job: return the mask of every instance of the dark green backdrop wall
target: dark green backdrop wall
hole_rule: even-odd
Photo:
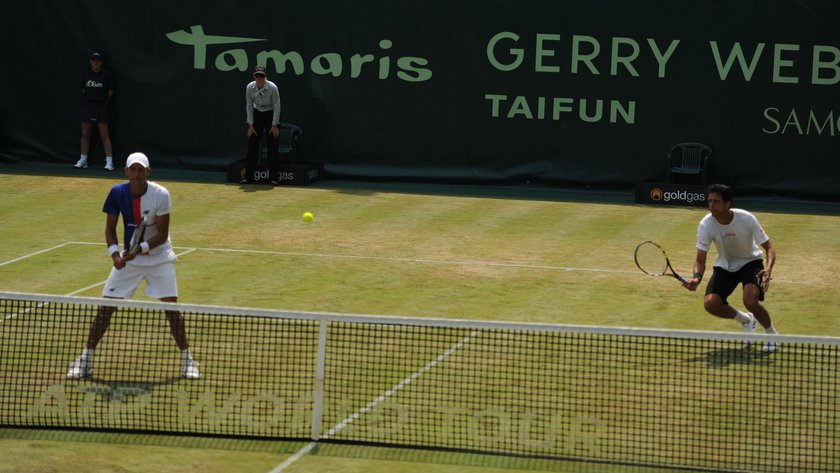
[[[116,79],[113,134],[118,163],[132,150],[146,151],[157,166],[220,170],[245,154],[244,89],[254,65],[265,64],[281,91],[284,120],[305,127],[304,153],[325,163],[328,173],[341,176],[504,181],[528,178],[550,183],[630,187],[643,180],[664,178],[666,151],[677,141],[701,141],[714,147],[709,173],[712,180],[727,182],[743,190],[840,199],[840,2],[824,0],[742,0],[600,1],[456,0],[280,1],[132,2],[57,1],[9,2],[0,20],[3,58],[0,160],[74,162],[79,151],[79,77],[91,49],[102,50]]]

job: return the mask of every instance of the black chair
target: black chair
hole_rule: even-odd
[[[287,158],[290,158],[296,154],[299,139],[303,132],[302,128],[297,125],[289,123],[281,123],[279,142],[279,148],[278,150],[280,155],[286,155]]]
[[[668,160],[668,168],[666,182],[669,183],[673,182],[675,174],[679,175],[698,176],[701,185],[705,185],[708,160],[712,153],[712,148],[702,143],[692,142],[683,142],[673,146],[667,156]]]

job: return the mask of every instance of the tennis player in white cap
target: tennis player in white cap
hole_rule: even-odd
[[[175,268],[176,257],[169,236],[169,228],[171,204],[170,194],[166,188],[149,180],[150,166],[147,156],[139,151],[128,156],[124,172],[129,181],[112,186],[102,210],[107,214],[105,236],[113,266],[102,293],[103,297],[121,299],[131,297],[142,281],[146,281],[145,295],[166,302],[178,302],[178,292]],[[93,360],[95,349],[107,330],[116,307],[101,306],[91,323],[86,347],[80,357],[72,364],[67,376],[71,379],[87,378],[93,375]],[[198,365],[193,359],[189,349],[184,320],[179,311],[165,311],[172,334],[181,353],[181,375],[188,379],[200,379]],[[147,223],[142,240],[136,253],[129,251],[128,243],[144,218]],[[116,229],[121,214],[123,220],[124,234],[124,252],[120,248]]]

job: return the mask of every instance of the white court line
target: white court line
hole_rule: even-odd
[[[278,251],[198,247],[191,250],[231,253],[257,254],[287,256],[325,258],[356,260],[389,261],[396,262],[424,264],[499,267],[514,268],[588,272],[633,274],[639,272],[634,270],[571,267],[520,263],[501,263],[477,260],[441,260],[417,258],[391,257],[366,256],[358,255],[348,255],[324,253],[288,252]],[[83,242],[68,242],[74,244],[89,245],[95,243]]]
[[[59,245],[32,253],[10,260],[0,263],[0,266],[2,266],[23,260],[24,259],[51,251],[64,247],[71,244],[76,244],[76,242],[66,242]],[[33,310],[39,309],[48,304],[40,304],[34,308],[30,308],[23,311],[14,313],[7,316],[0,320],[2,322],[16,318],[20,315],[23,315],[29,313]],[[105,283],[101,282],[83,289],[66,294],[64,295],[74,295],[78,293]]]
[[[317,446],[317,442],[311,442],[305,446],[282,463],[278,465],[272,470],[268,473],[278,473],[283,471],[289,466],[296,462],[301,458],[308,453]]]
[[[466,344],[480,332],[475,330],[419,370],[407,377],[390,389],[386,391],[375,399],[371,401],[358,411],[352,414],[337,424],[322,436],[323,439],[327,439],[333,436],[345,428],[357,419],[368,412],[383,401],[405,387],[413,381],[427,372]],[[279,473],[297,461],[317,446],[317,441],[312,441],[286,460],[268,473]]]
[[[310,257],[343,259],[385,261],[429,264],[452,265],[465,265],[495,267],[502,267],[536,269],[614,273],[635,273],[638,271],[593,268],[585,268],[519,263],[500,263],[477,260],[442,260],[395,257],[385,257],[335,254],[323,253],[284,252],[276,251],[224,249],[208,248],[196,248],[200,250],[205,251],[264,254],[289,256]]]
[[[8,320],[16,318],[19,315],[24,315],[29,313],[33,310],[39,309],[47,305],[49,305],[49,303],[40,303],[35,307],[33,308],[29,308],[21,312],[17,312],[9,315],[0,320],[0,322],[4,322]]]
[[[64,294],[64,296],[73,296],[105,284],[108,280],[104,280],[83,288]],[[37,307],[28,309],[24,311],[11,314],[0,320],[0,322],[15,318],[21,315],[27,314],[33,310],[41,308],[49,304],[39,304]],[[43,250],[37,253],[33,253],[32,255],[45,252],[71,244],[77,243],[79,242],[68,242],[47,250]],[[196,247],[175,255],[180,257],[180,256],[188,254],[196,250]],[[17,260],[25,258],[23,256]]]
[[[67,296],[73,296],[86,291],[105,284],[108,280],[104,280],[89,286],[77,290],[63,295]],[[179,257],[190,253],[196,251],[196,248],[193,248],[175,255]]]
[[[65,243],[49,248],[28,254],[17,258],[0,263],[0,267],[13,263],[41,254],[61,248],[68,245],[76,243],[77,242],[65,242]]]

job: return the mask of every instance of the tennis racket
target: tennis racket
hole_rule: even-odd
[[[687,284],[686,280],[674,271],[668,258],[664,250],[657,244],[651,241],[644,241],[637,246],[635,250],[635,261],[640,270],[649,275],[654,276],[658,276],[671,275],[682,283]]]
[[[136,255],[140,253],[140,244],[143,240],[144,235],[146,227],[148,223],[146,214],[144,214],[141,219],[140,223],[136,225],[131,239],[129,244],[129,248],[127,252],[125,252],[123,256],[132,255]]]

